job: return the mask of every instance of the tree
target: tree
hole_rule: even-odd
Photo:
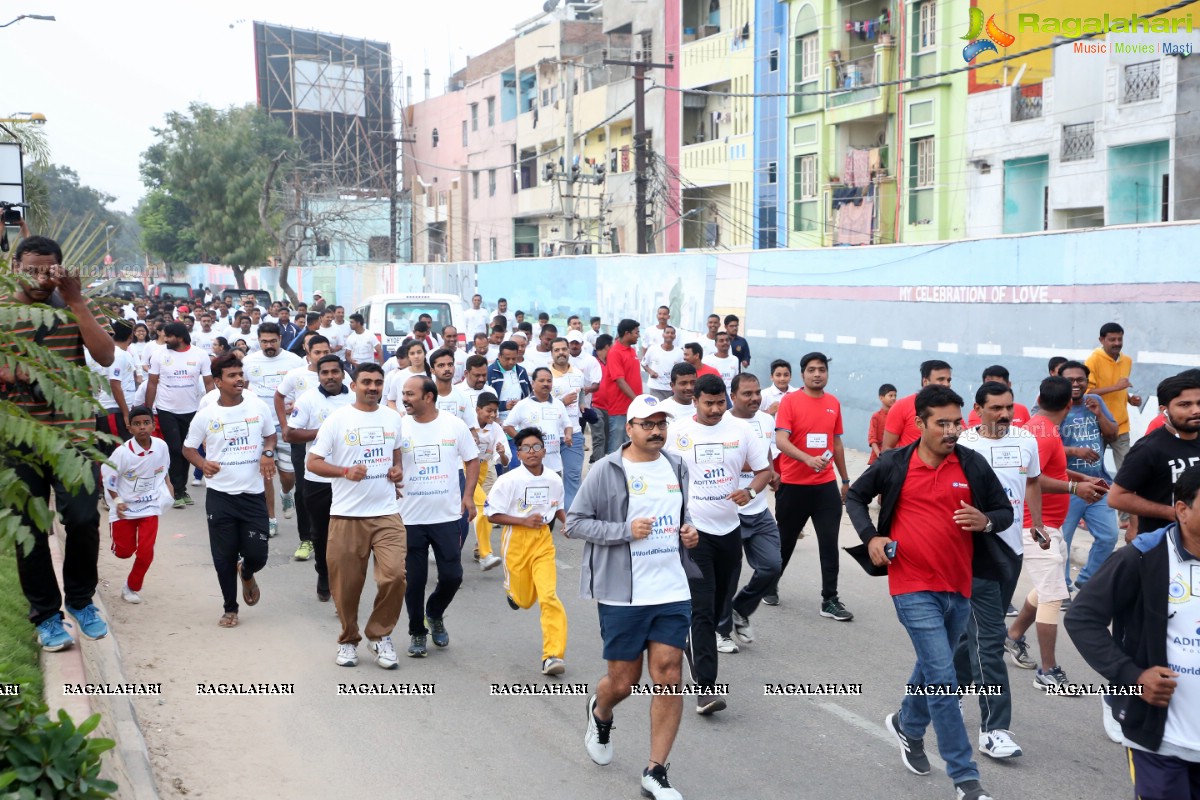
[[[105,241],[103,233],[109,226],[108,247],[117,265],[137,264],[141,259],[138,246],[137,223],[130,215],[113,210],[109,207],[116,201],[115,197],[81,183],[78,174],[70,167],[52,164],[34,164],[26,173],[27,184],[35,184],[44,190],[44,199],[33,205],[38,208],[44,207],[44,212],[31,216],[30,223],[34,232],[45,232],[52,228],[63,232],[98,227],[101,232],[101,243]]]
[[[266,261],[274,243],[262,226],[258,207],[264,181],[274,155],[287,148],[290,140],[282,123],[270,119],[262,110],[250,105],[219,110],[203,104],[191,104],[187,113],[169,112],[165,127],[153,129],[158,140],[142,156],[141,173],[150,195],[137,216],[144,229],[143,242],[147,250],[168,261],[185,256],[232,267],[238,287],[245,288],[245,271]]]

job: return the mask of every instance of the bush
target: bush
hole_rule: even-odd
[[[113,739],[86,738],[99,724],[100,714],[94,714],[76,728],[69,715],[60,709],[57,722],[49,719],[47,707],[39,701],[24,696],[5,696],[0,699],[0,797],[4,800],[35,800],[39,798],[108,798],[118,789],[117,784],[100,778],[101,755],[115,746]]]

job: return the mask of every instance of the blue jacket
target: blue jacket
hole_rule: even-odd
[[[486,383],[490,390],[500,399],[505,373],[498,360],[488,367]],[[523,366],[519,364],[514,366],[521,389],[521,400],[532,394],[532,386],[527,373]],[[502,406],[501,411],[505,410]]]

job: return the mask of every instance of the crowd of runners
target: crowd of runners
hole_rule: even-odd
[[[1139,798],[1200,798],[1200,370],[1187,370],[1158,385],[1156,423],[1130,446],[1131,363],[1116,322],[1100,326],[1098,347],[1085,362],[1054,358],[1030,409],[1015,401],[1005,366],[988,367],[973,398],[952,390],[953,366],[937,359],[921,364],[919,391],[902,397],[886,382],[868,432],[872,464],[858,477],[847,470],[841,404],[828,388],[831,360],[818,351],[766,364],[753,362],[737,316],[709,316],[706,331],[677,331],[665,306],[648,325],[633,319],[526,320],[498,298],[494,310],[475,294],[459,328],[418,319],[410,338],[388,353],[359,317],[314,296],[312,307],[212,298],[131,302],[118,314],[104,313],[58,265],[62,255],[54,241],[29,236],[13,252],[27,285],[16,301],[67,306],[75,321],[19,331],[71,362],[88,363],[103,379],[95,420],[62,414],[20,374],[0,370],[0,394],[37,420],[117,436],[95,492],[67,492],[55,476],[26,463],[21,472],[34,495],[56,498],[66,532],[62,590],[53,574],[44,526],[28,517],[37,544],[18,553],[21,579],[41,645],[51,652],[73,645],[62,610],[84,638],[102,638],[108,627],[94,605],[101,503],[108,510],[113,554],[133,561],[121,597],[140,604],[161,517],[191,508],[200,485],[223,608],[217,624],[234,629],[264,594],[257,578],[282,519],[296,521],[296,561],[313,563],[315,600],[334,603],[342,628],[330,651],[339,666],[356,667],[364,635],[375,663],[384,670],[451,644],[446,618],[468,563],[486,572],[498,567],[511,609],[539,608],[543,642],[536,668],[547,677],[565,673],[569,622],[558,593],[554,536],[582,540],[581,595],[596,601],[607,670],[587,701],[586,752],[597,765],[612,762],[614,710],[648,672],[652,684],[650,748],[640,787],[647,797],[678,798],[666,770],[686,697],[706,717],[727,708],[718,659],[755,641],[754,619],[761,606],[780,603],[779,583],[810,523],[818,544],[821,586],[813,611],[835,623],[855,618],[838,592],[843,511],[862,540],[848,554],[871,574],[886,575],[897,615],[913,646],[916,663],[896,709],[883,722],[909,772],[930,774],[923,736],[931,724],[957,798],[986,799],[975,751],[997,760],[1021,756],[1012,718],[1009,666],[1024,669],[1049,693],[1073,687],[1055,656],[1060,619],[1082,657],[1116,688],[1102,706],[1105,729],[1128,753]],[[961,689],[977,686],[982,723],[974,747],[961,712]],[[357,613],[371,559],[377,595],[363,629]],[[1071,538],[1085,525],[1093,543],[1082,568],[1069,559]],[[392,638],[406,609],[407,645]],[[1022,573],[1034,589],[1013,600]]]

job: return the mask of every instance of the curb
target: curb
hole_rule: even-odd
[[[76,634],[77,645],[58,653],[42,653],[41,662],[44,675],[45,699],[52,716],[64,708],[78,724],[95,712],[102,715],[96,734],[115,740],[116,746],[103,757],[102,776],[119,784],[115,796],[135,800],[160,800],[147,748],[132,700],[126,695],[63,695],[61,688],[64,683],[128,684],[120,655],[119,646],[111,627],[108,636],[98,641],[86,640]],[[49,537],[51,557],[61,587],[64,530],[56,517],[53,535]],[[110,618],[98,592],[93,601],[105,619]]]

